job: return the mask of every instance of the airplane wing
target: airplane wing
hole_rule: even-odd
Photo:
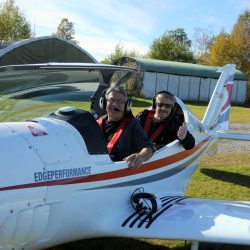
[[[170,196],[161,198],[162,206],[156,211],[148,213],[142,210],[135,211],[131,205],[131,209],[127,209],[127,213],[117,210],[117,214],[113,216],[113,222],[109,220],[105,231],[110,232],[110,236],[135,237],[150,238],[173,239],[180,240],[199,241],[223,243],[236,244],[250,244],[250,202],[238,202],[200,199],[188,198],[179,196],[177,197]]]
[[[238,140],[250,141],[250,135],[248,134],[231,133],[226,133],[221,131],[218,131],[216,134],[217,138],[222,139]]]

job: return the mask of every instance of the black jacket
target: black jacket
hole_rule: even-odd
[[[111,159],[114,161],[120,161],[131,154],[140,152],[144,147],[150,148],[153,152],[155,151],[154,147],[152,143],[142,128],[137,119],[136,119],[132,117],[128,123],[125,127],[118,141],[114,146],[110,154]],[[107,132],[105,128],[105,124],[107,124],[107,115],[103,116],[104,123],[103,124],[103,132],[106,143],[107,145],[110,140],[111,136],[111,134]],[[114,127],[113,132],[111,131],[112,134],[116,129]],[[117,128],[119,123],[119,121],[117,124]]]
[[[183,122],[176,116],[171,116],[170,119],[168,118],[163,121],[164,122],[159,123],[155,123],[155,124],[151,123],[151,127],[149,132],[148,133],[149,138],[157,129],[160,125],[161,123],[165,123],[166,127],[162,133],[155,139],[154,143],[156,144],[156,148],[158,149],[175,140],[178,139],[177,134],[179,128],[182,124]],[[184,140],[180,140],[181,145],[186,149],[190,149],[194,147],[195,143],[195,140],[191,133],[190,134],[188,130],[187,134]],[[139,113],[136,117],[139,121],[142,127],[144,128],[147,116],[150,111],[148,110],[144,110],[143,112]]]

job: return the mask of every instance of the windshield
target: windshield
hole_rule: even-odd
[[[0,72],[0,121],[21,121],[49,114],[54,111],[63,106],[74,106],[81,109],[89,110],[90,98],[97,89],[99,85],[99,70],[90,70],[55,69],[51,70],[25,70]]]

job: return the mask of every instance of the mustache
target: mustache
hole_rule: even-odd
[[[114,110],[116,112],[124,112],[122,111],[118,108],[115,107]]]

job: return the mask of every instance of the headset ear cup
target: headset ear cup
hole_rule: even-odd
[[[130,112],[132,107],[132,100],[129,96],[128,99],[125,105],[125,112]]]
[[[141,197],[140,193],[136,193],[138,194],[134,194],[132,197],[132,203],[134,206],[134,207],[138,208],[139,204],[139,200]]]
[[[102,110],[105,110],[106,108],[106,101],[104,97],[101,97],[99,101],[99,105]]]
[[[108,90],[104,90],[101,95],[101,96],[99,100],[99,107],[103,110],[105,111],[106,109],[106,102],[107,104],[106,97],[106,91]]]

